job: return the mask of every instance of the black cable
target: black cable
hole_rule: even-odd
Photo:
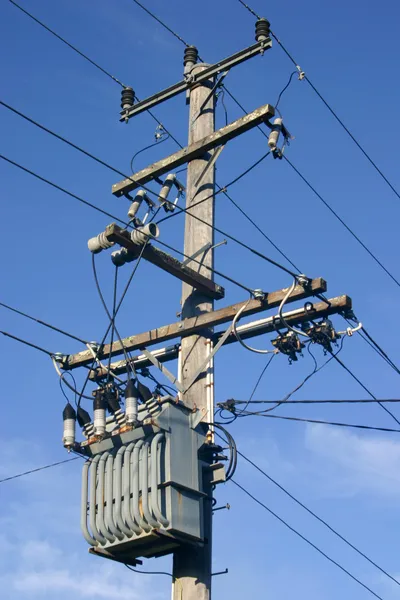
[[[256,469],[272,483],[276,486],[295,502],[326,527],[340,539],[361,556],[367,560],[371,564],[397,584],[400,585],[399,581],[392,576],[364,553],[351,543],[328,523],[309,508],[269,475],[260,467],[238,450],[239,455]]]
[[[133,0],[133,2],[143,9],[145,12],[155,20],[163,27],[168,31],[184,45],[188,48],[189,44],[186,41],[167,25],[161,20],[153,13],[137,0]]]
[[[8,481],[16,479],[29,474],[41,471],[46,469],[73,461],[77,460],[79,458],[77,457],[73,457],[75,458],[71,458],[61,461],[57,462],[47,465],[34,469],[21,473],[8,477],[4,478],[0,480],[0,484]]]
[[[333,564],[373,595],[380,600],[384,599],[377,594],[370,588],[339,563],[332,558],[307,538],[295,529],[276,513],[269,508],[235,480],[231,479],[232,482],[254,501],[261,506],[277,519],[289,529]]]
[[[304,73],[304,78],[323,103],[328,109],[333,116],[349,136],[363,154],[378,173],[394,193],[400,200],[400,194],[369,155],[344,123],[318,90],[311,81],[308,76]],[[298,64],[276,35],[271,30],[270,32],[272,36],[298,70],[300,71],[300,68]],[[241,0],[238,0],[250,13],[258,19],[262,18],[254,12],[248,5]]]
[[[336,355],[331,352],[332,356],[352,377],[368,394],[371,398],[376,399],[378,403],[396,422],[396,423],[400,425],[400,421],[396,418],[394,414],[381,403],[360,380]]]
[[[38,350],[47,355],[51,357],[54,357],[54,353],[47,350],[41,347],[9,333],[4,331],[0,331],[0,334],[20,342],[21,343],[28,346]]]
[[[326,207],[364,249],[371,257],[386,273],[396,284],[396,285],[400,287],[400,283],[375,255],[362,241],[358,236],[346,223],[330,205],[317,191],[310,183],[285,155],[282,156],[285,160],[298,175],[303,181],[313,192]]]
[[[388,432],[393,432],[400,433],[400,429],[396,429],[364,425],[335,422],[305,418],[293,417],[287,416],[266,414],[261,412],[257,413],[249,412],[242,415],[243,417],[250,416],[255,416],[279,419],[302,422],[335,426],[343,427],[348,428],[353,428],[369,430]]]
[[[372,337],[367,331],[364,326],[363,326],[361,331],[359,332],[365,334],[370,342],[387,361],[394,370],[399,374],[400,374],[400,370],[390,358],[388,355],[382,348]]]
[[[129,227],[129,224],[112,214],[87,201],[73,193],[58,185],[43,177],[21,165],[6,157],[0,154],[0,159],[2,159],[23,171],[31,175],[37,179],[47,184],[73,198],[84,204],[105,215],[111,218],[116,221],[118,221],[124,225]]]
[[[240,412],[235,414],[238,415],[242,412],[246,410],[248,405],[252,400],[255,393],[264,375],[271,363],[276,354],[272,354],[267,360],[267,361],[260,374],[254,386],[247,402],[245,406]]]
[[[53,131],[4,102],[0,100],[0,105],[6,108],[30,123],[73,148],[96,162],[128,180],[136,184],[136,181],[129,175],[128,175],[99,158],[62,136]],[[140,187],[147,191],[150,194],[158,198],[158,194],[146,186],[141,184]]]
[[[379,401],[376,399],[334,399],[320,400],[302,399],[300,400],[286,400],[284,404],[359,404],[368,403],[377,404],[378,402],[385,403],[400,403],[400,399],[379,399]],[[243,400],[229,399],[228,402],[240,405],[243,404],[274,404],[280,402],[277,400],[251,400],[250,402],[247,400]],[[225,403],[218,403],[217,407],[220,406],[223,408]]]
[[[59,379],[59,383],[62,393],[66,399],[69,404],[71,402],[70,401],[67,395],[64,390],[63,383],[71,390],[74,391],[75,396],[74,397],[74,402],[76,406],[77,404],[77,394],[78,394],[76,381],[72,373],[68,371],[65,372],[60,375]],[[72,385],[65,381],[64,377],[68,375],[71,377],[73,382],[73,387]]]
[[[33,321],[50,329],[60,333],[65,336],[85,344],[88,342],[84,340],[57,327],[39,319],[28,314],[2,302],[0,302],[0,306]]]
[[[212,423],[204,423],[211,427],[215,427],[223,432],[227,439],[226,441],[218,432],[215,432],[218,437],[228,444],[230,452],[228,467],[226,469],[226,481],[230,481],[236,471],[237,465],[237,448],[236,443],[233,437],[227,429],[223,425],[219,423],[214,422]]]
[[[278,106],[282,97],[285,92],[289,87],[292,81],[293,76],[299,73],[297,72],[299,71],[293,71],[290,76],[288,81],[284,88],[283,88],[279,94],[276,102],[274,107],[277,112],[278,110]]]
[[[51,29],[46,25],[31,14],[19,5],[13,0],[9,0],[11,4],[12,4],[33,20],[42,27],[61,41],[78,54],[86,60],[111,79],[125,89],[126,86],[110,73],[108,72],[94,61]]]
[[[135,153],[132,157],[130,164],[131,171],[133,171],[133,163],[135,158],[140,154],[145,151],[161,144],[169,139],[169,135],[166,135],[166,136],[160,139],[158,139],[153,143],[149,145],[146,146]]]

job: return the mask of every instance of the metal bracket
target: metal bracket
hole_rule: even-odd
[[[184,393],[184,388],[175,376],[150,352],[146,349],[142,349],[142,353],[147,357],[149,361],[161,371],[177,388],[181,393]]]
[[[205,255],[208,250],[216,248],[222,245],[226,245],[227,244],[227,240],[222,240],[222,241],[216,244],[212,245],[211,243],[207,243],[198,250],[193,254],[182,262],[183,265],[186,265],[192,261],[192,260],[204,252]]]
[[[223,144],[215,149],[210,159],[205,166],[205,167],[199,176],[195,184],[196,189],[205,175],[209,170],[216,162],[225,147],[226,144]]]

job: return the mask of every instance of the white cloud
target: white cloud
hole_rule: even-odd
[[[316,464],[311,466],[318,474],[318,478],[324,485],[327,492],[331,494],[344,495],[368,494],[381,497],[397,499],[400,495],[400,441],[387,437],[357,434],[349,430],[334,430],[321,425],[307,427],[305,435],[305,447],[311,454]]]

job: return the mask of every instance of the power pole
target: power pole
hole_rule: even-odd
[[[211,596],[212,532],[212,486],[205,481],[203,491],[207,494],[207,499],[203,500],[204,532],[205,542],[202,547],[188,546],[176,551],[173,558],[173,600],[209,600]],[[187,174],[186,208],[204,199],[210,198],[189,211],[212,226],[214,222],[214,203],[215,169],[212,165],[202,177],[201,176],[210,158],[208,152],[204,157],[189,162]],[[211,91],[213,84],[212,79],[198,85],[190,91],[189,129],[188,140],[189,146],[214,132],[215,122],[215,96]],[[205,248],[204,254],[198,256],[202,263],[213,268],[213,252],[214,230],[209,226],[185,213],[184,253],[191,256]],[[183,338],[181,344],[181,370],[180,379],[183,384],[190,381],[207,356],[206,340],[210,335],[210,328],[198,334]],[[182,289],[182,320],[187,318],[213,311],[213,301],[198,290],[184,282]],[[207,393],[205,371],[203,372],[183,396],[185,403],[193,407],[207,411]],[[199,65],[193,68],[194,74],[202,71],[209,65]],[[210,271],[199,265],[199,272],[210,278]],[[206,420],[210,422],[214,415],[209,414]]]

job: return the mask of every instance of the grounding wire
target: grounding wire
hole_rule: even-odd
[[[335,529],[326,521],[320,517],[292,494],[268,474],[264,470],[238,450],[239,455],[250,464],[291,499],[297,504],[305,510],[351,548],[375,567],[398,585],[400,585],[399,581],[392,576],[364,553],[355,546]]]
[[[254,501],[261,506],[299,537],[318,552],[320,554],[346,574],[352,579],[380,600],[384,599],[377,594],[370,588],[339,563],[332,558],[302,534],[291,526],[281,517],[256,497],[243,486],[233,479],[231,479],[232,482]]]

